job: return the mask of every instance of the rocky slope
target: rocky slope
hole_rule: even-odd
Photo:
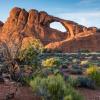
[[[84,26],[78,24],[72,21],[61,19],[47,14],[46,12],[42,11],[38,12],[37,10],[33,9],[32,9],[28,12],[24,9],[23,9],[16,7],[10,11],[10,14],[7,20],[4,24],[1,21],[0,24],[0,39],[1,43],[6,43],[9,48],[11,53],[14,54],[17,52],[17,48],[20,48],[22,42],[27,43],[27,40],[31,38],[34,39],[34,38],[38,39],[42,40],[41,41],[44,45],[47,48],[56,49],[54,48],[60,49],[64,52],[74,52],[80,49],[87,49],[91,51],[100,51],[100,45],[99,47],[100,39],[100,30],[95,27],[92,27],[88,28]],[[67,31],[66,32],[62,32],[58,30],[50,28],[50,24],[53,22],[59,22],[64,26]]]

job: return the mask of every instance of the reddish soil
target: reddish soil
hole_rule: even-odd
[[[27,87],[20,87],[16,93],[16,94],[14,99],[9,99],[12,100],[41,100],[39,98],[33,95],[31,88]],[[6,95],[9,93],[9,90],[11,94],[11,91],[14,91],[15,89],[15,87],[13,87],[13,89],[11,89],[11,87],[8,86],[3,84],[0,84],[0,100],[5,100]]]
[[[27,87],[20,87],[17,92],[14,99],[11,100],[41,100],[39,98],[33,95],[31,88]],[[100,90],[93,90],[89,89],[79,88],[78,90],[85,98],[85,100],[100,100]],[[10,94],[12,90],[13,92],[15,89],[15,87],[9,87],[8,85],[0,84],[0,100],[5,100],[6,95],[10,92]]]
[[[100,90],[93,90],[84,88],[80,88],[78,89],[81,94],[85,97],[85,100],[100,100]]]

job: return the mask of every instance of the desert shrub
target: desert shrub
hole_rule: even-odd
[[[93,89],[95,89],[95,83],[93,82],[94,81],[87,77],[79,77],[77,78],[78,84],[79,87],[83,87]]]
[[[84,49],[82,49],[77,52],[84,53],[89,53],[91,51]]]
[[[41,42],[40,44],[39,40],[35,40],[29,44],[26,48],[20,50],[18,57],[18,58],[23,64],[28,65],[34,66],[38,66],[39,60],[39,54],[41,54],[43,48]]]
[[[78,87],[79,83],[80,82],[76,79],[70,76],[69,76],[66,81],[68,83],[72,86],[74,87]]]
[[[71,62],[76,64],[77,62],[77,65],[80,61],[81,60],[75,58],[72,60],[73,61]]]
[[[36,51],[37,49],[37,52],[43,52],[44,48],[43,45],[39,39],[35,39],[31,41],[27,44],[26,43],[24,47],[24,43],[21,47],[21,50],[25,50],[26,49],[30,47],[28,46],[32,46]]]
[[[66,93],[65,97],[64,95],[64,100],[84,100],[83,96],[79,94],[76,90],[73,90],[75,89],[70,86],[67,86]]]
[[[47,48],[44,48],[43,51],[43,53],[52,53],[52,50]]]
[[[88,68],[87,67],[86,73],[88,76],[89,77],[94,81],[97,86],[100,86],[100,68],[97,66],[92,66]]]
[[[43,96],[44,100],[49,100],[47,99],[52,100],[61,100],[59,99],[63,97],[65,93],[64,94],[65,90],[65,86],[63,78],[60,76],[50,76],[47,78],[42,78],[42,79],[39,77],[36,78],[30,82],[30,84],[33,90],[33,92],[37,93],[39,96]]]
[[[57,75],[55,76],[48,76],[47,78],[43,78],[37,77],[33,80],[31,80],[30,85],[32,88],[34,93],[35,93],[43,98],[43,100],[69,100],[64,98],[68,98],[66,97],[71,96],[72,99],[70,100],[80,100],[82,99],[80,95],[69,85],[66,85],[65,81],[64,80],[61,75]]]
[[[70,69],[70,73],[73,74],[82,74],[82,69],[78,67],[73,67]]]
[[[53,75],[53,70],[49,68],[50,69],[44,68],[40,69],[43,70],[41,72],[36,75],[36,76],[43,77],[48,77],[49,75]]]
[[[90,62],[87,60],[83,60],[85,61],[81,61],[80,64],[83,65],[88,64]]]
[[[61,59],[60,59],[56,57],[51,57],[53,58],[47,58],[47,59],[42,61],[42,66],[47,68],[54,67],[59,67],[61,64]]]
[[[100,72],[97,72],[89,76],[94,80],[96,84],[96,85],[100,87]]]
[[[95,73],[99,70],[99,67],[93,65],[91,66],[88,68],[87,67],[86,74],[89,75]]]

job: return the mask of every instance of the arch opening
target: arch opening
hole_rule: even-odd
[[[63,23],[57,22],[53,22],[51,23],[50,24],[50,28],[55,29],[64,33],[64,32],[68,32],[68,30],[61,24]]]

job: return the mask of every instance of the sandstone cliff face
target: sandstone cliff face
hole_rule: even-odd
[[[44,11],[38,12],[37,10],[33,9],[28,12],[24,9],[23,9],[16,7],[12,9],[9,16],[7,20],[4,24],[0,22],[0,39],[1,43],[6,43],[11,50],[10,50],[13,55],[17,52],[17,48],[20,48],[21,44],[22,44],[23,40],[28,40],[28,37],[30,40],[30,37],[34,39],[34,38],[38,39],[42,40],[41,41],[47,49],[48,48],[54,49],[56,48],[61,49],[65,52],[74,52],[78,50],[79,49],[87,49],[91,51],[100,51],[100,45],[99,47],[100,39],[100,31],[98,31],[98,29],[94,27],[88,28],[84,26],[78,24],[72,21],[62,19],[49,15],[45,12]],[[59,22],[64,26],[66,30],[69,30],[65,32],[58,31],[60,30],[52,29],[50,27],[50,23],[52,23],[53,22]],[[28,41],[24,41],[25,43]]]
[[[0,34],[2,32],[3,22],[0,21]]]

